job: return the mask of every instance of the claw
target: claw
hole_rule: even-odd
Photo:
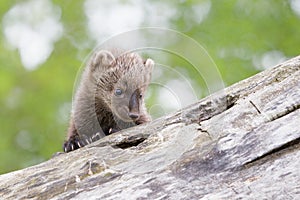
[[[79,147],[80,149],[81,147],[80,142],[77,142],[77,144]]]
[[[96,133],[96,134],[92,136],[92,140],[95,139],[96,139],[96,138],[99,134],[100,133]]]
[[[109,134],[113,133],[112,132],[112,128],[109,129]]]
[[[91,139],[93,140],[91,141],[95,141],[100,139],[101,138],[99,132],[98,132],[94,135],[93,135]]]
[[[85,139],[88,145],[89,144],[91,143],[87,140],[89,139]]]
[[[71,146],[72,152],[74,149],[74,145],[72,143]]]
[[[67,152],[67,148],[65,146],[64,148],[64,152]]]

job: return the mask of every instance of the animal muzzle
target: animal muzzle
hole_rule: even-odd
[[[129,111],[128,115],[133,121],[137,120],[140,116],[140,108],[139,110],[140,104],[139,92],[140,91],[136,90],[135,91],[131,96],[129,102]]]

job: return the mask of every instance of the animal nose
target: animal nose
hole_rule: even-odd
[[[130,118],[134,120],[138,118],[140,116],[136,113],[130,113],[128,114]]]

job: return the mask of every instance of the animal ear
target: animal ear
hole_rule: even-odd
[[[154,65],[155,65],[153,60],[151,59],[146,59],[148,60],[144,61],[144,65],[146,70],[145,83],[148,85],[149,84],[151,80],[152,72]]]
[[[90,63],[90,67],[91,71],[99,70],[100,69],[104,69],[102,70],[108,69],[115,60],[115,58],[112,53],[106,50],[101,50],[97,52],[92,56]]]
[[[152,59],[147,59],[144,63],[145,67],[149,69],[150,71],[151,73],[154,66],[155,63],[154,62]]]

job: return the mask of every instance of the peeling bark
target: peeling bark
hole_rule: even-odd
[[[142,125],[113,134],[73,152],[60,154],[41,164],[0,176],[0,196],[4,199],[245,199],[300,199],[300,66],[300,56],[290,60],[247,79],[209,96],[190,106],[175,113],[156,120],[148,124]]]

